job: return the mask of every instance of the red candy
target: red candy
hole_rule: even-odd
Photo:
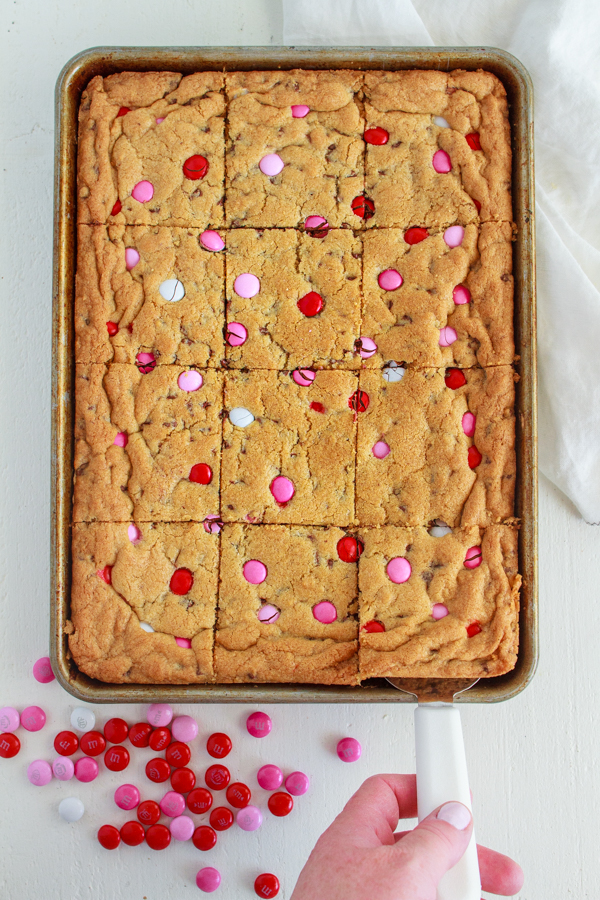
[[[123,825],[120,830],[120,836],[124,844],[131,846],[137,846],[144,842],[145,836],[145,832],[143,827],[139,822],[132,820]]]
[[[14,733],[4,733],[0,735],[0,758],[12,758],[18,754],[21,746],[19,738]]]
[[[293,799],[291,795],[285,792],[279,791],[272,794],[269,798],[268,803],[268,807],[272,814],[279,817],[287,816],[293,808]]]
[[[468,462],[469,468],[474,469],[481,463],[482,459],[482,455],[478,449],[474,445],[468,448]]]
[[[229,736],[223,733],[214,733],[207,739],[207,752],[214,758],[222,759],[230,753],[232,749],[232,743]]]
[[[348,401],[348,407],[356,412],[365,412],[369,405],[369,396],[365,391],[357,390],[351,396]]]
[[[167,762],[174,767],[184,767],[190,762],[191,756],[191,751],[188,745],[179,741],[175,741],[168,746],[165,755]]]
[[[130,760],[130,755],[128,750],[125,747],[117,746],[108,749],[104,756],[104,763],[107,769],[118,772],[123,770],[128,767]]]
[[[473,198],[472,198],[475,205],[478,213],[482,212],[481,211],[481,202]]]
[[[367,129],[364,133],[364,139],[367,143],[378,146],[387,144],[389,137],[388,131],[379,126]]]
[[[280,887],[279,881],[275,875],[270,873],[263,873],[258,876],[255,881],[254,886],[255,893],[262,898],[270,898],[274,897],[278,894]]]
[[[155,783],[162,783],[169,779],[171,773],[171,769],[168,763],[163,758],[155,758],[146,763],[145,771],[148,778]]]
[[[107,329],[109,336],[112,336],[116,335],[118,331],[118,327],[117,323],[110,321],[109,321],[105,324],[107,325]]]
[[[205,774],[205,782],[208,787],[217,790],[222,790],[226,788],[230,781],[230,773],[226,766],[219,764],[215,764],[208,768]]]
[[[251,791],[246,784],[237,782],[230,785],[229,786],[226,791],[226,798],[228,803],[235,808],[240,809],[244,808],[249,804],[251,797]]]
[[[111,584],[111,580],[112,566],[106,565],[103,569],[98,571],[97,574],[106,584]]]
[[[204,463],[198,463],[193,466],[189,475],[189,480],[194,483],[198,483],[204,485],[208,485],[212,480],[213,475],[211,467]]]
[[[189,810],[196,814],[203,814],[212,806],[213,798],[211,793],[207,790],[203,788],[196,788],[189,793],[186,801]]]
[[[352,200],[351,207],[354,214],[366,220],[370,219],[375,213],[375,205],[372,199],[367,197],[364,195],[360,195]]]
[[[82,735],[79,742],[80,749],[87,755],[93,757],[100,755],[106,748],[106,741],[103,735],[97,731],[91,731]]]
[[[378,633],[386,631],[384,624],[375,620],[371,620],[360,629],[368,633]]]
[[[162,824],[153,824],[146,832],[146,842],[149,847],[154,850],[162,850],[169,846],[171,839],[171,834],[168,828]]]
[[[134,747],[139,748],[145,748],[149,746],[149,738],[152,731],[151,724],[140,722],[133,725],[129,730],[129,740]]]
[[[156,824],[159,820],[161,815],[161,810],[159,804],[152,800],[146,800],[139,804],[137,811],[137,816],[141,823],[148,825]]]
[[[204,178],[208,172],[209,166],[208,160],[204,156],[196,154],[188,158],[183,165],[183,173],[186,178],[192,180],[198,180]]]
[[[464,374],[461,370],[454,368],[446,369],[445,379],[445,383],[447,387],[453,390],[459,389],[466,384],[466,378]]]
[[[127,738],[129,729],[127,724],[122,718],[111,718],[105,725],[103,730],[105,738],[111,743],[116,744],[122,743]]]
[[[121,212],[122,206],[120,199],[117,199],[112,209],[111,213],[112,217],[117,215]]]
[[[182,596],[188,593],[192,588],[194,581],[193,575],[189,569],[181,568],[175,571],[172,576],[170,582],[170,588],[171,592],[179,596]]]
[[[482,628],[478,622],[473,622],[466,627],[467,634],[469,638],[473,637],[482,632]]]
[[[216,845],[217,839],[217,835],[214,829],[209,826],[203,825],[196,828],[192,837],[192,842],[196,848],[202,851],[207,851],[211,849]]]
[[[69,731],[62,731],[54,738],[54,748],[57,753],[62,756],[70,756],[76,752],[79,746],[79,741],[76,735]]]
[[[320,413],[324,413],[325,409],[324,405],[319,402],[315,401],[313,401],[309,404],[309,408],[314,411]]]
[[[340,560],[349,563],[357,562],[364,549],[364,543],[358,538],[351,535],[346,535],[337,542],[337,552]]]
[[[322,311],[324,307],[324,302],[320,294],[314,291],[311,291],[302,297],[297,303],[298,309],[307,317],[314,317]]]
[[[227,830],[232,826],[234,819],[233,813],[226,807],[216,807],[211,813],[209,817],[210,826],[217,831],[223,831]]]
[[[422,227],[411,227],[405,232],[404,237],[405,242],[410,245],[415,245],[426,239],[429,235],[427,229]]]
[[[185,766],[174,770],[171,775],[171,783],[173,790],[179,793],[188,793],[192,791],[196,783],[196,777],[193,771]]]
[[[477,150],[481,150],[480,135],[476,132],[465,135],[466,140],[470,148],[475,151]]]
[[[98,831],[97,836],[99,842],[105,849],[112,850],[116,849],[119,845],[121,840],[120,834],[117,828],[111,825],[102,825]]]
[[[169,746],[172,741],[172,736],[170,730],[165,727],[159,727],[154,729],[150,735],[148,743],[151,749],[157,752],[163,751]]]
[[[117,118],[120,117],[125,116],[130,110],[130,108],[123,106],[121,107],[120,107],[118,112],[117,114]]]

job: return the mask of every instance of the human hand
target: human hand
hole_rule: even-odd
[[[436,900],[437,885],[444,874],[457,863],[467,848],[472,833],[472,818],[466,807],[455,802],[445,804],[426,818],[412,831],[394,833],[399,820],[417,816],[416,779],[414,775],[377,775],[366,780],[318,841],[300,875],[291,900]],[[487,848],[477,846],[483,890],[507,896],[517,894],[523,883],[523,871],[512,859]]]

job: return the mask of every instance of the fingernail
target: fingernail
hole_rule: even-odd
[[[462,803],[456,802],[448,802],[442,806],[437,814],[437,818],[442,820],[448,823],[458,830],[463,830],[468,827],[471,821],[471,815],[468,809]]]

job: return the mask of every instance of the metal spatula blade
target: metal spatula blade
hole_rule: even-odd
[[[472,810],[461,721],[459,709],[453,705],[453,698],[473,686],[479,680],[445,679],[405,679],[387,678],[389,682],[397,689],[413,695],[418,703],[414,713],[418,816],[419,822],[441,805],[449,801],[459,801]],[[474,831],[463,858],[439,882],[437,900],[481,900],[481,884]]]

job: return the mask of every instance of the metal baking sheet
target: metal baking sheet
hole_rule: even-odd
[[[378,70],[435,69],[486,69],[501,79],[508,93],[513,148],[512,195],[517,232],[514,247],[516,367],[518,374],[516,409],[518,471],[515,514],[519,519],[519,566],[523,578],[520,615],[520,645],[516,669],[504,676],[480,680],[474,688],[457,698],[459,702],[491,702],[509,699],[524,689],[535,673],[538,655],[537,600],[537,506],[536,335],[533,156],[533,100],[531,79],[522,64],[508,53],[492,48],[236,48],[100,48],[81,52],[66,64],[56,85],[55,198],[53,288],[52,473],[51,536],[51,659],[58,681],[73,696],[92,703],[165,701],[190,702],[415,702],[412,698],[383,681],[375,678],[358,687],[277,684],[247,685],[152,685],[108,684],[93,680],[78,670],[70,656],[64,628],[69,617],[71,580],[71,524],[74,393],[73,318],[76,247],[76,182],[78,110],[82,91],[94,75],[106,76],[119,71],[174,71],[186,74],[205,70],[341,69]]]

